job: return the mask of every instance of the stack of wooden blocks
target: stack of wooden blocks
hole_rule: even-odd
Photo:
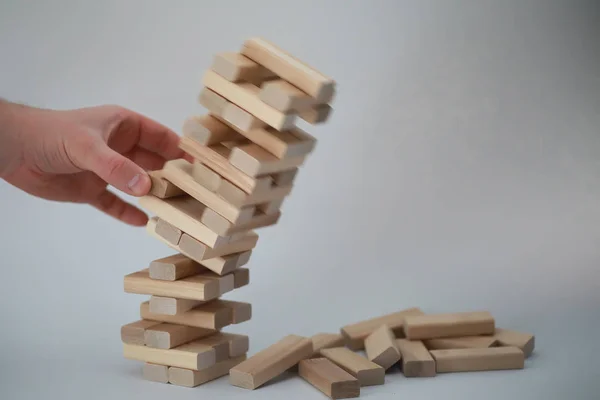
[[[296,126],[299,117],[312,125],[325,122],[330,114],[336,83],[271,43],[259,38],[245,41],[241,51],[217,54],[205,75],[199,101],[208,111],[205,115],[190,117],[184,122],[180,148],[191,157],[167,162],[162,170],[151,172],[153,184],[151,194],[140,199],[141,205],[155,215],[147,223],[147,232],[178,253],[151,262],[146,269],[127,275],[124,280],[125,292],[152,296],[140,306],[140,320],[123,326],[121,332],[125,357],[144,362],[143,375],[148,380],[193,387],[228,374],[230,369],[245,360],[250,345],[248,336],[223,332],[222,328],[251,319],[251,304],[221,299],[223,295],[249,283],[249,270],[245,268],[258,241],[257,229],[274,225],[280,220],[282,202],[290,194],[298,170],[315,147],[316,139]]]

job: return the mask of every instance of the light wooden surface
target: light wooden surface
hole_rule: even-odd
[[[202,216],[201,222],[216,233],[223,236],[230,236],[234,234],[265,227],[273,225],[277,223],[280,217],[280,213],[276,213],[266,214],[262,212],[255,212],[251,219],[245,222],[235,224],[225,218],[212,210],[208,209]]]
[[[211,90],[205,87],[200,91],[198,98],[198,102],[208,110],[212,114],[219,116],[221,115],[225,107],[229,102],[228,100]]]
[[[147,328],[144,333],[144,344],[149,347],[163,349],[170,349],[200,338],[206,337],[215,333],[213,330],[209,329],[194,327],[183,325],[167,323],[160,323],[160,324]]]
[[[151,185],[150,194],[151,194],[160,198],[168,198],[178,196],[184,194],[184,192],[176,186],[164,178],[162,170],[157,170],[155,171],[149,171],[149,176],[151,180]]]
[[[273,184],[279,186],[284,186],[291,185],[294,181],[299,170],[297,167],[290,169],[276,173],[272,175]]]
[[[405,334],[408,339],[428,339],[450,337],[473,336],[480,335],[493,334],[495,329],[495,322],[493,317],[488,311],[476,311],[474,312],[467,312],[436,314],[432,314],[417,316],[409,316],[405,318],[404,328]]]
[[[490,348],[476,348],[460,349],[432,350],[431,353],[436,362],[436,369],[438,373],[457,372],[482,371],[520,369],[524,369],[524,353],[517,347],[494,347]]]
[[[299,375],[306,381],[332,399],[356,398],[360,396],[360,384],[356,378],[326,358],[317,358],[315,359],[308,359],[300,361],[299,366]]]
[[[201,343],[202,339],[185,344],[173,349],[158,349],[145,346],[127,344],[123,344],[123,352],[125,358],[139,361],[184,368],[189,369],[200,370],[210,367],[216,363],[215,350],[210,346]]]
[[[214,55],[212,65],[211,63],[210,69],[231,82],[248,81],[256,80],[258,78],[263,74],[263,67],[250,59],[236,52],[221,52]]]
[[[163,383],[168,383],[169,379],[168,374],[169,367],[167,366],[149,363],[144,363],[143,368],[142,375],[143,379],[156,382]]]
[[[180,240],[183,233],[180,229],[161,218],[159,218],[157,222],[156,228],[155,232],[166,240],[174,245],[178,245]],[[159,198],[153,197],[157,199]]]
[[[239,146],[233,149],[230,155],[229,160],[231,164],[248,175],[254,177],[261,175],[271,174],[291,169],[303,165],[306,155],[283,159],[278,158],[256,144],[246,144],[248,145]]]
[[[335,82],[330,78],[280,48],[274,44],[261,38],[258,37],[245,40],[241,53],[261,65],[272,71],[279,76],[305,92],[315,99],[317,103],[328,103],[333,96],[335,89]]]
[[[324,123],[328,120],[332,113],[333,109],[330,105],[324,104],[326,105],[320,105],[308,110],[299,113],[299,117],[311,124],[317,124]]]
[[[152,261],[149,266],[149,274],[150,278],[159,280],[174,281],[203,272],[206,269],[198,263],[182,254],[178,253]]]
[[[397,339],[396,344],[402,356],[402,371],[405,377],[432,377],[436,375],[436,368],[434,360],[425,346],[422,341],[413,341],[406,339]]]
[[[248,285],[250,280],[249,269],[247,268],[239,268],[233,272],[234,278],[234,288],[237,289],[244,286]]]
[[[310,338],[313,344],[313,357],[320,357],[321,355],[320,350],[324,349],[336,347],[340,347],[344,345],[344,339],[341,334],[331,333],[319,333],[314,335]]]
[[[401,360],[401,354],[396,344],[396,340],[393,332],[387,325],[383,325],[365,338],[365,351],[369,360],[381,366],[386,370]]]
[[[524,352],[525,357],[529,357],[532,353],[534,349],[535,345],[535,338],[532,334],[505,329],[499,328],[495,329],[494,337],[500,345],[505,346],[514,346],[519,348]]]
[[[154,314],[177,315],[196,307],[206,302],[203,301],[193,300],[170,297],[155,296],[151,296],[149,300],[149,309],[150,313]]]
[[[337,348],[322,349],[320,353],[323,356],[327,358],[339,366],[358,379],[361,386],[383,385],[385,382],[385,369],[364,357],[345,347],[335,347]]]
[[[124,343],[139,345],[144,345],[144,334],[145,330],[153,326],[160,324],[160,322],[147,320],[139,320],[134,322],[126,324],[121,327],[121,341]]]
[[[194,161],[192,169],[192,176],[194,180],[210,191],[215,192],[219,187],[223,178],[217,173],[199,161]]]
[[[498,344],[498,340],[493,336],[489,335],[485,335],[481,336],[473,336],[457,337],[443,338],[424,340],[424,343],[428,349],[432,350],[443,349],[477,348],[483,348],[492,347]]]
[[[179,386],[192,388],[222,377],[228,375],[230,369],[233,367],[246,360],[246,355],[221,361],[210,367],[199,371],[192,370],[175,367],[168,368],[168,379],[169,383]]]
[[[226,326],[236,323],[241,323],[250,320],[251,316],[251,305],[248,303],[220,300],[215,300],[174,315],[158,314],[150,312],[149,301],[143,302],[140,306],[140,316],[144,319],[183,325],[202,328],[213,330],[218,330]]]
[[[263,84],[259,93],[259,97],[263,102],[279,111],[286,113],[295,111],[300,112],[309,110],[315,106],[316,102],[312,97],[298,88],[286,81],[281,79],[269,81]]]
[[[217,192],[222,197],[235,206],[240,207],[254,205],[258,205],[277,200],[282,200],[291,193],[293,187],[292,183],[286,186],[269,186],[269,187],[251,194],[245,192],[230,182],[223,181]],[[262,180],[268,180],[272,183],[272,178],[268,176],[259,178]]]
[[[207,114],[200,116],[192,116],[187,118],[184,122],[182,129],[183,136],[188,137],[203,145],[207,146],[220,143],[226,141],[237,140],[241,137],[238,133],[226,124],[209,114]]]
[[[230,374],[230,383],[235,386],[253,390],[279,375],[298,363],[301,360],[312,356],[312,343],[310,339],[295,335],[288,335],[269,347],[258,352],[242,363],[231,369]]]
[[[306,155],[310,153],[314,150],[316,143],[316,139],[312,136],[298,128],[293,128],[286,131],[278,131],[271,128],[257,128],[241,132],[241,134],[279,159],[283,159],[297,157]]]
[[[394,332],[395,336],[399,338],[404,337],[403,326],[405,317],[412,315],[424,315],[423,311],[415,307],[365,320],[347,325],[341,328],[341,333],[346,339],[346,345],[353,350],[359,350],[364,348],[364,339],[374,331],[384,324],[391,328]]]
[[[251,113],[233,103],[229,102],[223,109],[222,113],[220,114],[220,118],[227,123],[238,132],[246,132],[251,130],[264,128],[268,126],[265,122],[251,114]]]

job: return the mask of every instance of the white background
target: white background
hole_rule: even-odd
[[[389,372],[386,385],[362,389],[368,398],[393,398],[596,399],[600,388],[597,364],[600,293],[600,48],[599,44],[600,8],[596,1],[143,1],[0,1],[0,96],[36,106],[61,109],[116,103],[148,115],[178,131],[187,115],[204,112],[196,101],[202,75],[216,52],[238,50],[245,38],[262,35],[337,80],[339,89],[331,122],[310,129],[320,142],[302,170],[277,226],[263,230],[250,264],[252,284],[226,297],[253,303],[253,320],[229,330],[250,335],[252,354],[290,333],[309,335],[323,331],[335,332],[347,323],[413,306],[432,312],[486,309],[494,314],[499,326],[536,333],[536,352],[522,371],[440,375],[433,379],[405,379],[396,371]],[[85,206],[47,202],[29,196],[5,184],[0,184],[2,230],[0,296],[0,399],[16,399],[199,398],[324,398],[320,393],[295,376],[252,392],[230,386],[225,378],[192,390],[142,381],[139,362],[122,359],[119,327],[138,318],[138,305],[146,297],[123,293],[122,277],[172,252],[140,229],[127,227]]]

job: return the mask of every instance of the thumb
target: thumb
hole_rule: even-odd
[[[151,181],[146,171],[129,159],[110,148],[104,142],[100,142],[82,163],[86,170],[93,172],[110,185],[127,194],[135,196],[142,196],[148,193],[151,187]]]

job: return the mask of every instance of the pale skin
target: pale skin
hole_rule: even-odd
[[[179,147],[179,135],[157,122],[133,111],[117,106],[101,106],[62,111],[36,108],[0,100],[0,178],[29,194],[51,201],[86,203],[127,224],[135,226],[144,226],[149,218],[142,210],[126,202],[108,189],[108,185],[128,195],[139,197],[149,193],[152,184],[147,171],[160,169],[166,161],[184,156]]]

